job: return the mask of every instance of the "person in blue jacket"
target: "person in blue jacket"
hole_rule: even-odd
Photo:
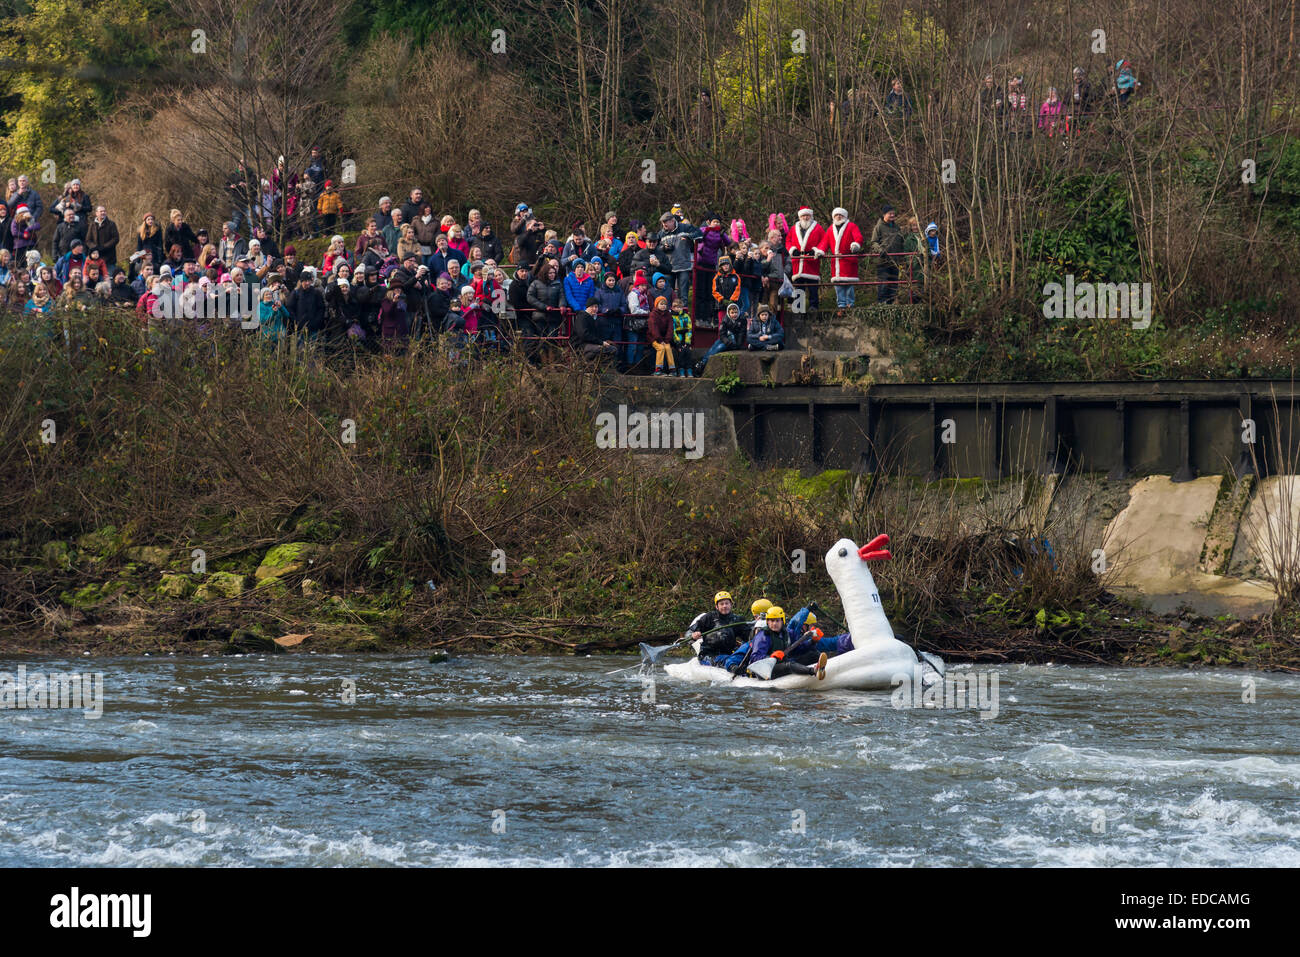
[[[820,630],[815,628],[817,606],[815,602],[804,607],[790,619],[787,631],[790,644],[787,650],[787,658],[807,664],[819,660],[821,656],[832,657],[854,649],[850,634],[846,632],[835,636],[825,636]]]
[[[723,665],[728,671],[738,675],[743,674],[750,665],[770,657],[778,658],[778,662],[769,676],[774,679],[789,674],[816,675],[824,679],[825,669],[825,657],[820,655],[815,666],[787,659],[786,653],[789,641],[785,626],[785,613],[778,605],[767,610],[762,627],[756,629],[751,639],[729,656]]]
[[[571,310],[578,312],[583,310],[595,291],[595,282],[587,273],[587,264],[580,259],[573,262],[572,271],[564,280],[563,289],[566,303]]]
[[[765,304],[758,306],[757,314],[748,322],[746,337],[748,351],[776,351],[782,349],[784,344],[784,331],[780,323],[774,316],[770,307]]]

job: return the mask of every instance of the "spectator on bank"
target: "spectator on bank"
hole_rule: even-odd
[[[6,203],[0,202],[0,250],[5,250],[12,254],[14,238],[10,228],[13,222],[12,212]]]
[[[198,242],[198,238],[194,231],[184,219],[179,209],[172,209],[169,214],[169,223],[165,228],[163,238],[163,247],[169,251],[175,246],[180,247],[182,260],[196,259]]]
[[[351,268],[355,261],[346,249],[344,237],[340,235],[333,235],[322,262],[322,270],[327,274],[337,273],[339,266],[346,264]]]
[[[584,309],[594,293],[595,282],[587,273],[588,264],[579,258],[572,263],[571,272],[565,277],[563,286],[565,301],[568,308],[576,312]]]
[[[747,346],[748,351],[780,351],[784,344],[784,330],[772,311],[765,303],[758,307],[756,315],[748,322],[746,334]]]
[[[825,231],[820,249],[825,256],[830,257],[831,280],[834,287],[837,301],[837,317],[843,316],[846,310],[854,306],[856,285],[859,280],[859,260],[858,255],[861,251],[863,237],[858,227],[850,221],[847,210],[841,207],[832,210],[832,226]]]
[[[10,231],[13,242],[12,248],[16,261],[24,259],[28,250],[36,247],[38,241],[40,229],[40,223],[25,203],[19,202],[14,208],[13,221],[10,226]]]
[[[896,77],[892,80],[890,92],[886,95],[884,105],[884,113],[887,117],[896,118],[904,118],[910,116],[914,110],[910,99],[905,92],[903,83],[900,77]]]
[[[674,299],[672,311],[672,343],[677,366],[676,370],[679,377],[695,377],[694,367],[695,361],[692,348],[693,330],[693,319],[682,300]]]
[[[6,206],[15,213],[20,205],[25,206],[30,214],[33,222],[39,224],[45,211],[44,203],[37,190],[31,186],[30,180],[26,174],[21,174],[14,181],[14,186],[6,198]]]
[[[117,248],[120,241],[119,232],[116,223],[107,216],[106,208],[102,205],[95,207],[93,218],[89,222],[85,237],[88,251],[93,254],[97,252],[110,269],[117,264]]]
[[[654,376],[675,375],[676,371],[672,341],[673,335],[673,320],[668,308],[668,300],[662,296],[655,298],[653,307],[647,317],[647,334],[655,355]]]
[[[391,221],[389,225],[381,225],[380,231],[384,239],[384,244],[390,252],[395,254],[402,235],[402,227],[405,222],[400,208],[391,211]]]
[[[903,250],[903,239],[901,231],[896,222],[896,212],[893,207],[887,205],[873,230],[871,241],[871,253],[877,257],[877,280],[879,284],[877,296],[878,303],[893,303],[897,295],[897,282],[899,275],[897,257]]]
[[[91,215],[92,205],[89,196],[84,192],[80,179],[73,179],[65,187],[62,195],[52,208],[54,213],[63,221],[65,211],[71,209],[74,215],[74,220],[82,225],[84,229]]]
[[[1012,77],[1008,82],[1008,87],[1002,110],[1004,128],[1010,136],[1026,136],[1032,132],[1029,96],[1024,91],[1024,77],[1018,74]]]
[[[1003,93],[996,87],[994,75],[989,73],[984,76],[983,83],[979,91],[977,101],[979,112],[984,117],[986,122],[995,119],[1003,104]]]
[[[1137,78],[1131,62],[1122,58],[1114,67],[1114,84],[1112,92],[1116,99],[1119,106],[1126,106],[1131,97],[1141,85]]]
[[[1049,86],[1048,96],[1041,106],[1039,112],[1038,129],[1044,132],[1050,137],[1054,136],[1059,126],[1063,126],[1063,119],[1065,104],[1060,98],[1057,89]]]
[[[1067,119],[1067,131],[1071,132],[1082,127],[1088,123],[1096,109],[1095,97],[1092,85],[1082,67],[1075,67],[1072,72],[1073,84]]]
[[[787,236],[787,250],[791,257],[793,286],[804,288],[806,295],[806,308],[810,311],[816,310],[819,304],[818,287],[820,280],[819,256],[823,254],[821,247],[824,240],[825,228],[815,221],[813,211],[809,206],[799,208],[797,222]]]
[[[429,265],[428,260],[433,253],[436,246],[437,237],[441,235],[437,217],[433,215],[432,205],[423,201],[418,212],[410,222],[417,242],[422,263]],[[444,270],[440,267],[434,275]]]
[[[393,202],[391,197],[385,195],[380,198],[376,212],[371,217],[376,221],[377,228],[381,230],[386,227],[392,225]]]
[[[86,222],[77,220],[76,214],[73,208],[67,207],[63,210],[63,219],[55,228],[53,254],[56,259],[60,258],[67,254],[71,248],[73,241],[79,240],[84,241],[86,228]]]

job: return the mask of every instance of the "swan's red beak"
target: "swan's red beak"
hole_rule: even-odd
[[[859,556],[863,561],[884,560],[889,560],[893,557],[886,547],[889,542],[889,537],[886,533],[877,536],[865,545],[861,546],[858,552]]]

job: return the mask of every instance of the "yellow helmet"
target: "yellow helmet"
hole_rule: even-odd
[[[716,593],[713,601],[715,605],[723,600],[733,600],[732,595],[728,592],[724,590]]]
[[[751,614],[757,617],[766,612],[772,607],[772,603],[767,598],[760,598],[752,603],[751,608]]]
[[[815,614],[810,612],[805,620],[807,625],[814,625],[818,622]]]
[[[772,606],[768,608],[766,616],[768,620],[777,619],[784,621],[785,617],[784,610],[780,607],[776,606]]]

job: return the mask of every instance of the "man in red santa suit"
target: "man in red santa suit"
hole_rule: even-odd
[[[805,288],[807,295],[807,308],[812,311],[818,309],[818,286],[820,279],[820,265],[817,258],[825,253],[821,247],[826,230],[814,220],[812,208],[804,207],[798,210],[797,222],[787,235],[787,250],[791,257],[792,272],[791,276],[793,285]]]
[[[853,307],[855,300],[855,284],[859,278],[859,261],[857,255],[862,249],[862,236],[858,227],[849,220],[847,210],[841,207],[833,210],[831,227],[825,230],[820,250],[831,259],[831,274],[837,298],[837,318],[843,316],[846,309]]]

